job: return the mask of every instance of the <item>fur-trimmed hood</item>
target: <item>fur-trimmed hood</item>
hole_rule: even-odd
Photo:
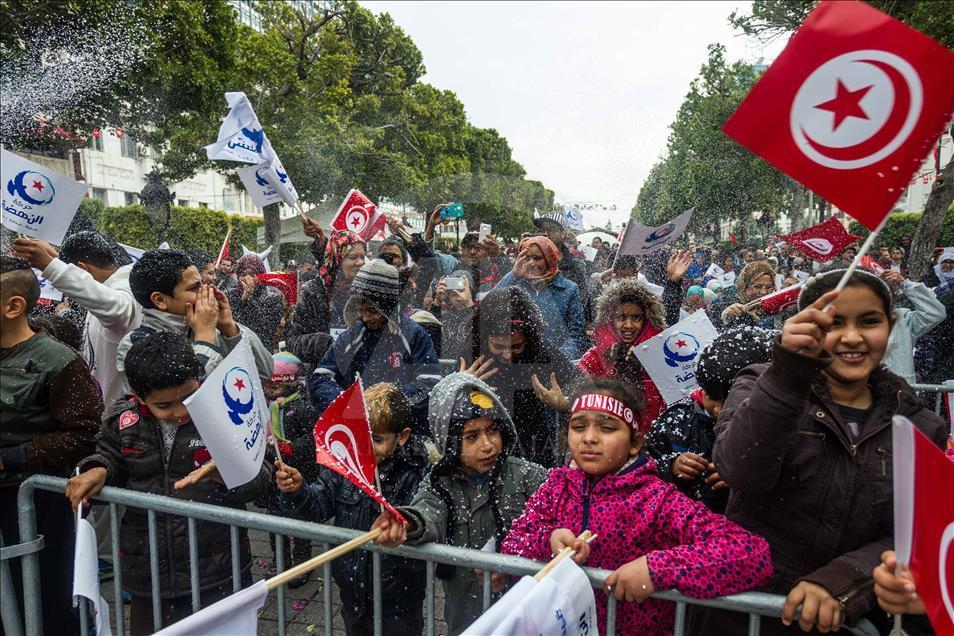
[[[609,321],[622,296],[633,296],[644,311],[649,322],[660,330],[664,330],[667,326],[664,309],[660,298],[645,286],[638,282],[637,278],[631,277],[613,281],[604,287],[596,303],[595,323],[605,323]]]

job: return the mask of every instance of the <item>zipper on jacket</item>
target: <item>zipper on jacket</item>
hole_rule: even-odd
[[[866,591],[874,586],[873,578],[869,580],[858,584],[849,589],[846,593],[838,597],[839,604],[843,612],[846,610],[846,606],[851,599],[861,593]]]
[[[876,451],[881,459],[881,476],[886,477],[887,449],[880,447]]]
[[[592,489],[592,484],[588,478],[586,482],[583,493],[583,507],[580,533],[582,533],[588,529],[588,525],[590,510],[590,500]]]
[[[817,438],[825,442],[826,436],[824,432],[809,431],[803,430],[799,430],[798,434],[805,436]]]

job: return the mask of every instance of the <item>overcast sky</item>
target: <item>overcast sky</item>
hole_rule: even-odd
[[[603,225],[610,215],[617,224],[629,214],[647,172],[665,149],[669,125],[705,58],[707,44],[718,41],[727,46],[730,59],[773,59],[784,45],[779,42],[766,49],[737,34],[726,19],[735,7],[748,10],[749,2],[406,2],[371,1],[361,3],[374,12],[388,12],[421,49],[427,70],[424,81],[456,93],[465,106],[470,121],[477,126],[496,129],[510,141],[514,158],[525,167],[530,178],[541,180],[562,203],[591,202],[617,206],[616,212],[583,211],[586,224]]]

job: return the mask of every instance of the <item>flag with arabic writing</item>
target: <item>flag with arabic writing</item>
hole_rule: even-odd
[[[86,186],[54,170],[36,163],[4,149],[0,149],[0,218],[2,225],[13,231],[28,237],[41,239],[55,245],[60,245],[73,218],[86,192]]]

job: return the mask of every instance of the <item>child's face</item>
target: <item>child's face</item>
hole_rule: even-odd
[[[193,378],[180,385],[153,390],[145,396],[137,396],[137,399],[147,407],[153,416],[170,424],[181,425],[189,423],[191,418],[183,402],[199,388],[199,382]]]
[[[411,428],[405,428],[399,433],[387,432],[383,432],[375,430],[372,434],[372,439],[375,455],[376,463],[379,465],[387,459],[400,447],[406,444],[410,436],[411,432]]]
[[[632,429],[620,419],[602,412],[603,411],[577,411],[570,417],[568,432],[568,445],[574,461],[587,475],[596,477],[617,472],[632,457],[637,455],[642,444],[641,436],[633,434]]]
[[[294,383],[290,384],[286,383],[268,381],[263,384],[263,388],[266,398],[270,400],[273,400],[279,397],[283,397],[291,394],[298,385]]]
[[[198,292],[202,285],[202,278],[195,266],[191,266],[183,270],[179,281],[175,287],[171,296],[158,292],[153,292],[152,297],[153,302],[159,310],[176,315],[183,316],[187,315],[186,306],[190,304],[195,306]]]
[[[833,356],[833,363],[824,371],[827,375],[842,383],[866,382],[870,374],[880,363],[885,353],[891,328],[889,316],[885,313],[883,301],[867,285],[852,285],[845,288],[834,302],[834,321],[825,341],[825,349]]]
[[[502,451],[502,437],[499,426],[492,418],[475,418],[466,422],[463,427],[460,454],[460,461],[463,472],[468,475],[478,475],[487,474],[491,469]]]
[[[724,400],[716,400],[712,398],[704,391],[702,391],[702,403],[705,410],[711,417],[717,419],[721,411],[724,404]]]
[[[526,339],[522,333],[518,331],[513,331],[509,336],[505,335],[498,336],[492,335],[488,337],[488,351],[498,362],[506,364],[510,363],[515,358],[523,354],[526,348]]]
[[[634,342],[643,327],[645,320],[645,315],[643,310],[638,304],[632,303],[622,303],[617,308],[613,316],[613,325],[616,332],[624,343],[630,344]]]

